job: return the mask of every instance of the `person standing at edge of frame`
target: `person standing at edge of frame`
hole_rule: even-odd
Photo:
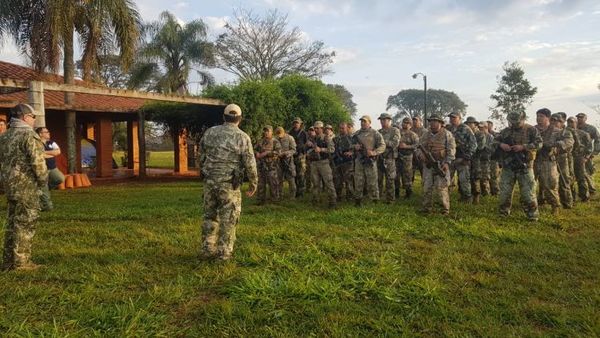
[[[240,187],[245,173],[249,181],[249,187],[246,195],[251,198],[257,190],[258,176],[256,162],[250,137],[238,127],[242,118],[241,108],[235,104],[231,104],[225,107],[223,118],[225,124],[209,128],[205,133],[200,143],[200,161],[203,175],[205,179],[204,192],[204,222],[202,228],[202,257],[207,259],[212,258],[224,261],[232,258],[237,226],[241,212],[241,205],[242,201]]]

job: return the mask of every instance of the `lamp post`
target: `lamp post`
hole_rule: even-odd
[[[424,102],[423,119],[423,123],[426,128],[428,124],[427,115],[427,76],[424,74],[419,72],[412,75],[412,78],[415,79],[420,75],[423,77],[424,85]]]

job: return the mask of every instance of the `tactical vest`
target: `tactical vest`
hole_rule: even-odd
[[[424,148],[430,152],[436,161],[441,161],[445,160],[447,155],[446,151],[447,145],[447,134],[443,128],[438,133],[434,134],[430,132],[430,133],[425,135],[430,136],[426,139],[424,145],[423,143]]]
[[[366,150],[370,151],[374,150],[375,146],[375,136],[374,131],[373,129],[369,129],[365,130],[361,129],[356,134],[356,136],[359,140],[362,146],[366,148]]]
[[[314,151],[310,151],[307,159],[311,161],[328,160],[330,155],[327,150],[328,148],[328,143],[326,138],[324,135],[321,137],[317,136],[313,139],[310,140],[316,145],[312,148],[314,149],[314,147],[318,147],[322,149],[322,151],[318,153]]]
[[[263,138],[260,143],[259,146],[259,152],[264,152],[266,151],[271,152],[271,154],[266,156],[261,159],[260,160],[267,163],[270,163],[274,161],[276,157],[276,154],[272,153],[274,148],[274,142],[275,142],[273,138],[269,139]]]
[[[415,140],[416,140],[415,136],[418,136],[414,131],[401,129],[400,132],[400,142],[405,144],[411,146],[415,145]],[[415,149],[399,149],[398,152],[400,155],[405,156],[411,155],[413,154]]]

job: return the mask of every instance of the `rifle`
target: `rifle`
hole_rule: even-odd
[[[526,170],[528,168],[527,163],[527,156],[526,152],[514,152],[510,151],[512,152],[508,152],[508,156],[502,162],[502,166],[510,169],[515,172],[522,171]],[[504,143],[510,146],[513,146],[515,142],[512,137],[508,137]],[[503,152],[499,145],[497,151]]]
[[[442,161],[437,161],[429,151],[421,144],[420,145],[419,143],[418,148],[422,153],[425,157],[425,166],[430,169],[432,169],[435,175],[440,175],[438,176],[445,177],[447,173],[443,170],[443,166],[441,162]]]
[[[377,160],[377,156],[372,157],[368,155],[368,149],[358,137],[357,135],[353,135],[352,138],[352,143],[355,144],[359,144],[361,147],[360,154],[362,155],[360,160],[362,165],[372,165],[373,162]]]

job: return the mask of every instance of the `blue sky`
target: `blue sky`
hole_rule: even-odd
[[[593,113],[588,106],[600,104],[600,33],[600,2],[596,0],[457,0],[403,1],[381,0],[364,1],[352,0],[323,0],[177,1],[141,0],[136,2],[144,20],[156,20],[161,11],[169,10],[184,22],[200,18],[209,25],[212,37],[218,35],[226,21],[230,20],[235,8],[250,9],[259,13],[273,8],[289,15],[290,25],[299,27],[308,39],[320,40],[337,53],[332,75],[324,76],[323,82],[342,84],[352,92],[360,114],[368,114],[374,117],[384,111],[387,97],[407,88],[422,88],[422,78],[415,80],[410,76],[417,71],[427,74],[429,87],[454,91],[468,104],[467,113],[481,119],[489,116],[490,94],[496,89],[498,76],[505,61],[518,61],[525,70],[526,76],[539,90],[528,112],[530,116],[537,108],[547,107],[554,111],[565,111],[569,113],[587,112],[593,122],[600,123],[600,115]],[[19,63],[19,57],[10,44],[6,44],[0,53],[0,59]],[[233,81],[233,77],[221,71],[215,71],[218,81]]]

